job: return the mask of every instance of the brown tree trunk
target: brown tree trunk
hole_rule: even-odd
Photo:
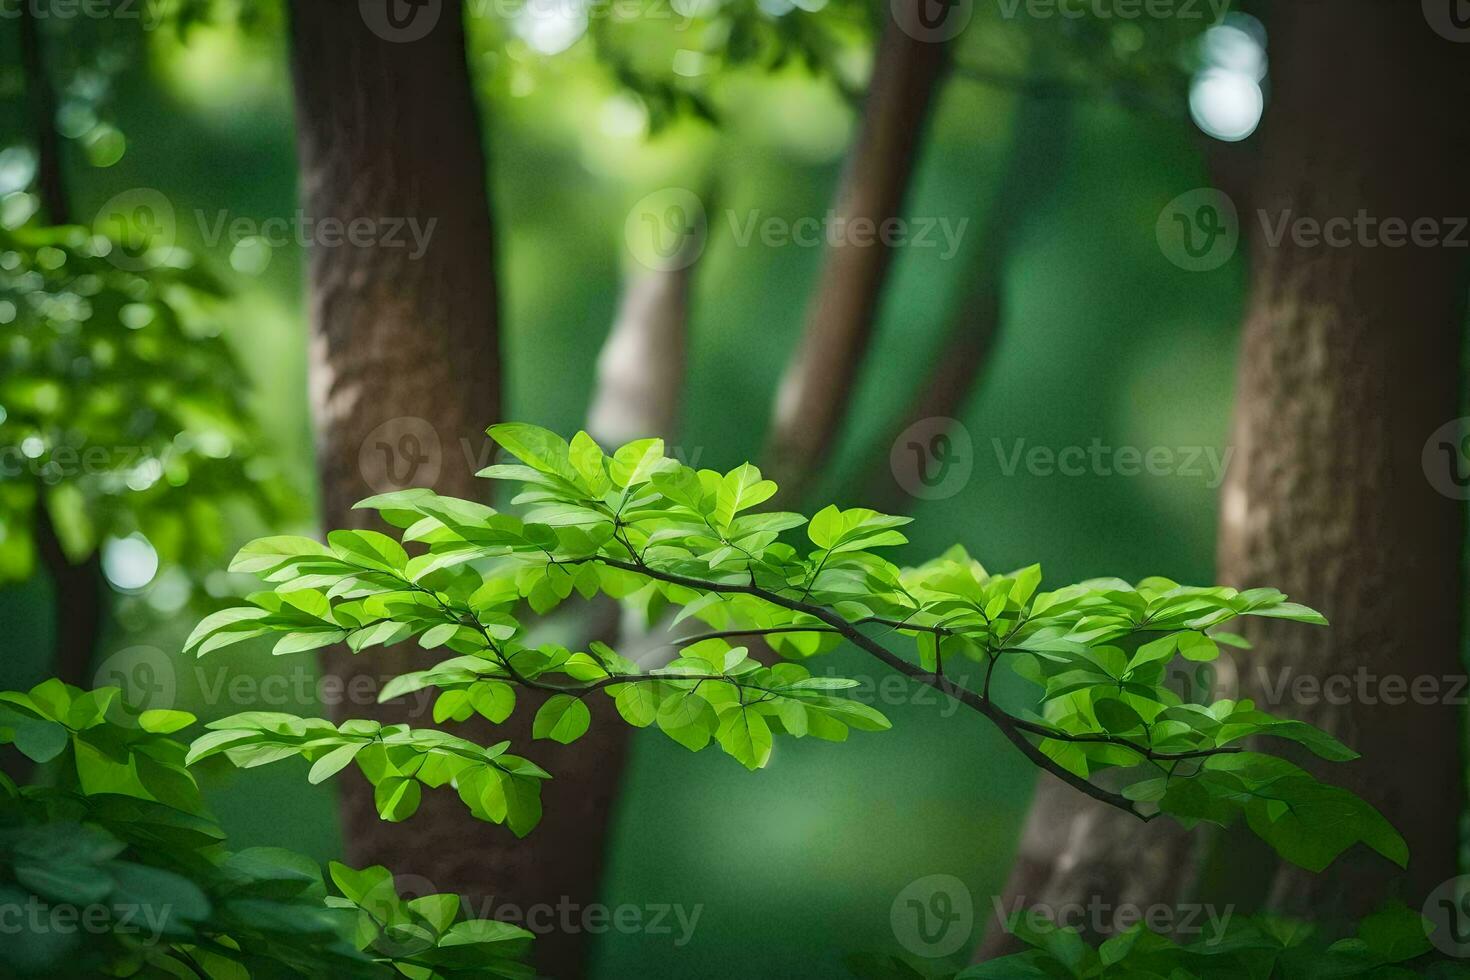
[[[366,23],[356,0],[294,0],[290,5],[303,203],[315,230],[310,251],[311,373],[324,521],[329,528],[364,526],[370,519],[351,505],[364,496],[406,486],[428,486],[446,494],[485,498],[487,485],[472,473],[489,462],[484,428],[500,417],[501,385],[493,240],[478,116],[466,60],[462,3],[446,0],[434,26],[419,38],[419,18],[432,16],[433,6],[422,8],[405,33]],[[473,820],[451,791],[430,792],[420,813],[402,826],[378,821],[369,784],[354,776],[344,777],[342,808],[348,861],[383,864],[428,882],[417,887],[468,894],[481,914],[515,916],[504,904],[584,907],[596,900],[611,796],[621,767],[622,741],[589,739],[571,748],[529,738],[536,701],[528,696],[505,726],[457,729],[480,742],[504,737],[554,774],[544,791],[545,821],[522,843],[503,828]],[[326,669],[350,684],[354,678],[382,679],[432,662],[431,655],[407,646],[352,657],[342,650],[326,656]],[[540,969],[561,977],[580,974],[585,930],[538,937],[535,954]],[[432,719],[406,705],[366,706],[350,693],[339,713],[432,726]],[[355,219],[376,230],[372,245],[355,245],[322,221],[335,221],[350,229]],[[421,255],[406,224],[391,242],[382,235],[411,218],[428,238]],[[596,722],[604,730],[619,722],[605,716]]]
[[[36,549],[52,579],[54,594],[54,630],[52,668],[56,676],[69,684],[89,690],[94,686],[93,666],[103,627],[104,584],[99,551],[96,547],[80,562],[74,563],[66,556],[45,503],[44,494],[39,489],[34,514],[34,537]]]
[[[99,543],[85,558],[75,564],[66,556],[46,504],[44,487],[37,484],[33,536],[36,553],[52,580],[54,595],[52,670],[64,682],[87,689],[93,687],[92,666],[101,635],[104,615],[104,592]],[[19,20],[21,56],[37,153],[37,186],[46,218],[53,225],[66,225],[72,220],[59,133],[56,127],[56,92],[47,68],[41,26],[29,4],[21,6]]]
[[[1389,704],[1398,697],[1372,680],[1360,696],[1356,672],[1414,679],[1461,676],[1463,504],[1437,491],[1420,455],[1432,432],[1459,416],[1466,268],[1463,247],[1369,244],[1303,247],[1289,238],[1273,248],[1256,220],[1252,297],[1245,321],[1233,438],[1237,456],[1222,488],[1218,567],[1222,583],[1235,586],[1271,584],[1321,609],[1333,625],[1327,629],[1291,629],[1288,624],[1253,621],[1245,632],[1259,648],[1238,658],[1242,691],[1266,707],[1331,730],[1363,754],[1362,760],[1329,773],[1379,807],[1404,836],[1412,853],[1408,874],[1360,848],[1320,877],[1282,866],[1272,888],[1271,905],[1294,913],[1360,915],[1399,885],[1414,908],[1436,884],[1456,874],[1459,819],[1465,804],[1460,725],[1456,708],[1444,702]],[[1280,101],[1270,122],[1257,202],[1271,220],[1286,212],[1323,221],[1358,215],[1436,222],[1470,213],[1470,194],[1461,169],[1470,155],[1462,127],[1445,126],[1441,108],[1470,96],[1470,49],[1431,32],[1417,6],[1321,1],[1283,5],[1272,35],[1296,58],[1275,60]],[[1273,697],[1283,679],[1354,677],[1349,703]]]
[[[914,38],[890,15],[879,43],[860,129],[839,186],[833,212],[841,228],[852,230],[830,246],[809,310],[806,328],[779,386],[766,453],[766,469],[781,486],[784,499],[798,499],[808,479],[827,457],[845,416],[854,382],[868,346],[893,252],[877,232],[899,214],[921,146],[925,124],[947,61],[945,43]]]
[[[859,484],[866,488],[862,504],[892,514],[908,512],[915,499],[904,491],[893,472],[890,450],[908,428],[926,419],[956,418],[975,392],[1000,333],[1004,312],[1003,286],[1017,240],[1038,203],[1048,195],[1061,175],[1073,110],[1070,97],[1019,94],[1011,125],[1011,144],[1004,169],[994,183],[986,211],[984,238],[971,259],[968,279],[950,316],[947,330],[917,391],[903,410],[879,432],[879,440],[862,456],[868,471]]]
[[[1412,854],[1408,875],[1360,847],[1318,877],[1282,865],[1265,898],[1275,908],[1325,919],[1361,914],[1398,889],[1414,908],[1435,885],[1456,873],[1457,828],[1464,801],[1459,721],[1449,704],[1308,703],[1271,696],[1285,679],[1369,675],[1443,678],[1464,673],[1460,665],[1462,504],[1435,491],[1420,460],[1426,438],[1457,415],[1464,317],[1465,253],[1449,247],[1368,245],[1357,229],[1345,246],[1274,241],[1280,219],[1376,218],[1437,219],[1470,213],[1470,195],[1455,168],[1468,158],[1462,128],[1445,124],[1443,106],[1462,104],[1470,79],[1470,46],[1453,44],[1431,31],[1417,6],[1354,0],[1277,3],[1271,33],[1274,99],[1260,137],[1263,155],[1251,213],[1241,213],[1242,232],[1251,238],[1253,282],[1243,334],[1233,434],[1234,458],[1222,491],[1218,565],[1223,585],[1277,587],[1326,613],[1331,628],[1252,620],[1243,630],[1258,648],[1236,655],[1242,692],[1270,711],[1321,725],[1351,743],[1365,758],[1321,772],[1374,802],[1405,836]],[[1195,841],[1161,820],[1145,827],[1049,781],[1039,787],[1006,898],[1032,904],[1079,900],[1167,902],[1178,900],[1193,880]],[[1233,833],[1212,842],[1200,886],[1208,891],[1252,873]],[[992,925],[980,956],[1008,951],[1014,943]],[[1261,878],[1273,877],[1268,851]]]
[[[631,440],[655,436],[670,440],[675,434],[686,369],[689,298],[693,263],[669,270],[636,270],[627,276],[618,314],[598,357],[597,385],[588,412],[588,432],[609,451]]]

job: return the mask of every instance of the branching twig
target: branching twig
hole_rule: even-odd
[[[812,617],[901,674],[933,688],[983,714],[995,724],[1008,739],[1034,763],[1085,794],[1147,821],[1154,815],[1141,812],[1124,796],[1104,789],[1054,762],[1040,747],[1029,740],[1028,735],[1060,742],[1113,745],[1131,751],[1150,761],[1171,761],[1237,753],[1237,747],[1220,747],[1179,752],[1162,752],[1120,736],[1103,733],[1068,733],[1012,715],[988,697],[956,683],[941,674],[927,671],[897,655],[847,620],[823,606],[749,584],[712,582],[661,570],[640,561],[625,561],[602,554],[566,560],[560,564],[599,563],[663,582],[705,592],[749,595],[777,606]],[[576,688],[565,688],[532,681],[528,684],[565,693],[585,692],[616,684],[655,680],[680,679],[680,675],[616,675]],[[702,678],[740,685],[736,679],[721,675]],[[923,629],[912,624],[898,624],[904,629]]]

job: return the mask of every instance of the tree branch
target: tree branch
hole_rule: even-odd
[[[810,303],[806,328],[779,384],[764,463],[787,496],[797,496],[830,451],[844,418],[858,371],[867,351],[893,251],[880,238],[862,243],[838,243],[829,248],[819,282]],[[846,163],[832,211],[844,228],[859,220],[879,228],[899,214],[918,155],[927,114],[948,62],[945,44],[914,39],[890,15],[880,40],[859,134]]]
[[[577,565],[594,562],[697,591],[749,595],[792,611],[812,616],[896,671],[935,689],[987,716],[1021,752],[1039,767],[1091,797],[1147,821],[1154,815],[1141,813],[1125,796],[1104,789],[1053,762],[1041,749],[1026,738],[1028,734],[1057,741],[1116,745],[1155,762],[1236,753],[1239,748],[1222,747],[1179,753],[1162,753],[1122,737],[1100,733],[1069,734],[1011,715],[993,701],[940,675],[908,662],[828,608],[749,584],[712,582],[663,571],[639,561],[626,561],[608,556],[596,555],[563,561],[557,564]],[[649,679],[668,680],[658,675],[620,675],[614,680],[594,682],[598,687]],[[730,678],[722,676],[717,679],[734,684]],[[570,689],[557,688],[563,693],[573,693]]]

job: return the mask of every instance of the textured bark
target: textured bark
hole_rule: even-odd
[[[310,251],[311,375],[324,521],[328,527],[365,527],[371,518],[351,505],[366,495],[408,485],[430,486],[442,493],[482,499],[488,485],[471,474],[489,461],[484,428],[499,418],[501,389],[492,229],[485,185],[486,165],[466,58],[462,3],[445,0],[437,26],[420,40],[392,44],[367,29],[355,0],[294,0],[290,5],[303,203],[309,219],[436,222],[423,255],[404,247],[313,244]],[[473,820],[451,791],[429,792],[420,813],[402,826],[377,820],[370,786],[355,773],[343,777],[342,814],[349,861],[383,864],[479,902],[538,904],[583,906],[596,900],[611,792],[621,767],[622,743],[590,739],[570,748],[529,739],[536,698],[524,697],[513,719],[497,728],[464,726],[463,735],[482,742],[506,737],[555,775],[544,789],[545,821],[523,842],[503,828]],[[423,652],[400,646],[352,657],[340,649],[326,656],[326,669],[347,681],[366,676],[373,682],[430,663]],[[538,967],[558,977],[582,972],[582,935],[560,932],[537,939]],[[340,713],[432,725],[403,706],[351,704]],[[615,719],[598,717],[596,730],[614,728]]]
[[[1257,222],[1251,300],[1245,323],[1233,435],[1237,459],[1222,488],[1218,568],[1224,585],[1273,585],[1323,610],[1333,626],[1317,630],[1253,622],[1245,632],[1259,651],[1239,657],[1241,689],[1264,705],[1328,729],[1362,753],[1363,760],[1329,773],[1379,807],[1410,844],[1408,875],[1360,848],[1319,877],[1283,865],[1271,891],[1271,905],[1294,913],[1360,915],[1397,886],[1413,908],[1457,869],[1458,822],[1465,803],[1458,711],[1451,705],[1392,705],[1355,698],[1348,704],[1270,704],[1270,693],[1283,677],[1371,674],[1443,677],[1461,674],[1463,505],[1436,492],[1423,468],[1420,451],[1433,431],[1458,416],[1466,273],[1463,249],[1435,247],[1269,247]],[[1354,0],[1283,5],[1272,37],[1296,57],[1276,59],[1279,99],[1267,133],[1258,202],[1273,217],[1288,209],[1321,220],[1367,214],[1413,220],[1470,214],[1470,196],[1461,172],[1470,146],[1461,127],[1445,126],[1441,108],[1470,96],[1470,50],[1428,31],[1418,8]]]
[[[867,350],[893,250],[869,229],[869,240],[831,245],[808,314],[805,331],[780,383],[764,462],[787,499],[797,499],[808,479],[827,457],[845,416],[856,374]],[[927,116],[947,62],[944,44],[913,39],[890,17],[880,41],[858,137],[850,153],[832,211],[844,229],[859,219],[878,229],[899,214],[921,146]]]
[[[1433,490],[1420,463],[1421,448],[1432,431],[1457,416],[1465,280],[1462,253],[1442,248],[1272,244],[1257,213],[1241,211],[1242,231],[1252,238],[1252,289],[1243,334],[1233,433],[1234,461],[1222,490],[1218,564],[1221,583],[1238,587],[1275,586],[1326,613],[1331,628],[1252,620],[1243,629],[1258,649],[1237,656],[1241,689],[1268,710],[1323,726],[1352,744],[1365,758],[1321,772],[1374,802],[1406,837],[1412,854],[1408,875],[1363,848],[1355,849],[1319,877],[1282,865],[1266,898],[1275,908],[1323,919],[1362,913],[1398,888],[1414,908],[1437,883],[1455,874],[1457,826],[1464,801],[1458,717],[1449,706],[1273,703],[1268,693],[1284,677],[1350,675],[1360,666],[1379,676],[1460,676],[1462,507]],[[1261,133],[1262,160],[1253,202],[1273,224],[1288,210],[1298,217],[1432,218],[1467,214],[1470,200],[1454,169],[1467,158],[1464,133],[1443,123],[1442,106],[1461,103],[1470,77],[1470,51],[1429,31],[1417,7],[1358,0],[1277,4],[1271,33],[1274,99]],[[1145,827],[1048,781],[1039,787],[1008,892],[1041,903],[1096,898],[1145,904],[1178,900],[1194,878],[1195,841],[1160,820]],[[1243,852],[1234,836],[1215,843],[1202,880],[1212,884],[1249,874],[1259,849]],[[994,929],[979,953],[985,958],[1012,948]]]

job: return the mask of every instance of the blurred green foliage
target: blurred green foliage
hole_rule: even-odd
[[[136,711],[125,704],[115,686],[86,691],[50,679],[27,692],[0,691],[0,746],[11,745],[33,763],[46,765],[42,781],[23,787],[0,775],[0,905],[4,905],[6,942],[0,976],[120,976],[144,978],[350,977],[438,980],[459,976],[488,976],[527,980],[534,974],[522,961],[532,934],[511,924],[468,918],[457,895],[400,896],[391,873],[380,866],[359,871],[333,862],[330,891],[316,862],[281,847],[266,847],[230,852],[186,765],[186,746],[170,736],[195,724],[193,714],[167,709]]]
[[[254,508],[265,520],[278,520],[286,503],[243,396],[247,382],[230,347],[218,334],[219,283],[169,250],[163,262],[122,235],[112,239],[79,227],[43,228],[28,226],[0,231],[0,319],[6,328],[0,350],[0,440],[5,480],[0,486],[0,519],[8,532],[0,540],[0,578],[20,579],[34,572],[33,528],[36,507],[44,507],[69,559],[76,563],[110,539],[142,534],[163,561],[207,575],[227,545],[234,507]]]

